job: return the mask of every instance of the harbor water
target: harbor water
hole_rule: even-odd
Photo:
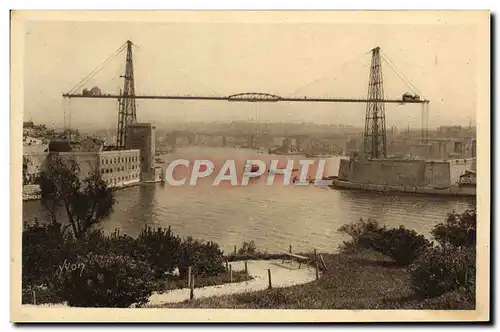
[[[236,246],[240,247],[243,241],[254,240],[259,250],[271,252],[287,250],[291,244],[294,251],[335,251],[346,238],[336,230],[344,224],[364,218],[373,218],[389,226],[403,225],[427,236],[434,225],[443,221],[447,214],[453,211],[460,212],[475,205],[475,198],[428,196],[417,196],[409,194],[386,194],[348,190],[335,190],[328,187],[283,185],[278,176],[273,186],[267,186],[267,175],[251,181],[248,186],[233,186],[224,182],[219,186],[212,186],[215,175],[198,181],[197,186],[172,186],[168,184],[144,184],[116,191],[115,196],[117,202],[110,217],[103,221],[101,227],[108,233],[118,228],[122,232],[135,237],[145,225],[157,227],[172,227],[173,232],[183,237],[191,236],[195,238],[217,242],[226,253]],[[258,155],[254,150],[223,148],[191,147],[178,149],[173,153],[161,157],[168,162],[175,159],[208,159],[214,162],[216,168],[214,175],[226,160],[234,159],[241,169],[246,159],[258,159],[266,161],[280,159],[285,166],[288,159],[306,159],[299,156]],[[23,203],[23,220],[29,222],[47,219],[40,201],[28,201]],[[340,157],[327,158],[325,175],[337,175]],[[177,167],[174,177],[178,178],[191,172],[188,168]]]

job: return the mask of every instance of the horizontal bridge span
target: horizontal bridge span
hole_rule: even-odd
[[[91,95],[73,94],[63,94],[63,97],[67,98],[112,99],[128,98],[141,99],[155,99],[178,100],[201,100],[224,101],[236,101],[259,102],[275,102],[279,101],[292,102],[315,102],[338,103],[356,103],[377,102],[407,104],[424,104],[429,103],[429,100],[412,100],[392,99],[384,99],[382,100],[376,99],[337,98],[307,98],[309,97],[297,98],[281,97],[269,94],[261,94],[257,97],[251,97],[253,94],[244,93],[230,96],[200,96],[178,95],[147,95],[125,96],[114,94]],[[268,97],[263,97],[265,95]]]
[[[247,101],[251,102],[253,101],[258,102],[256,101],[263,102],[276,102],[283,99],[281,97],[276,95],[265,93],[258,93],[252,92],[254,93],[241,93],[228,96],[228,101]]]

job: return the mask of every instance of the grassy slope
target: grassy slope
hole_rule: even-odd
[[[437,298],[429,299],[419,299],[411,291],[409,274],[405,268],[396,266],[382,255],[370,251],[351,255],[344,254],[330,255],[324,256],[328,269],[320,279],[311,283],[284,288],[202,299],[180,303],[163,305],[163,307],[202,308],[238,308],[287,309],[474,309],[474,302],[461,296],[457,293],[446,294]]]

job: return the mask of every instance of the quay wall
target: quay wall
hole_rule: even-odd
[[[338,180],[343,181],[347,181],[355,183],[391,186],[422,187],[428,186],[445,187],[450,186],[450,163],[445,161],[433,162],[428,162],[424,160],[340,160]]]
[[[425,164],[425,180],[422,186],[427,186],[439,188],[448,187],[450,186],[450,170],[449,163],[444,161],[427,161]]]
[[[455,196],[476,197],[476,187],[453,187],[442,189],[436,189],[427,187],[405,186],[395,186],[357,183],[345,181],[334,180],[332,187],[335,188],[351,189],[368,191],[379,192],[384,192],[388,193],[392,192],[414,194],[430,195]]]

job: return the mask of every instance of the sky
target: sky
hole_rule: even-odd
[[[228,95],[246,92],[264,92],[281,96],[366,98],[372,47],[380,46],[382,51],[412,83],[424,97],[430,100],[429,126],[476,124],[476,74],[477,60],[475,42],[476,30],[474,25],[432,24],[361,24],[299,23],[183,23],[32,21],[26,23],[24,82],[24,119],[57,127],[64,126],[66,111],[74,128],[115,128],[117,119],[117,103],[112,100],[81,99],[63,100],[62,93],[67,92],[128,40],[134,43],[133,53],[136,94]],[[217,121],[306,122],[363,126],[366,104],[298,103],[239,103],[200,101],[150,101],[138,100],[137,105],[138,122],[154,122],[160,128],[162,124],[191,121]],[[105,93],[117,93],[123,85],[125,55],[123,51],[82,88],[97,86]],[[387,127],[420,127],[421,105],[389,105],[385,106]],[[385,98],[398,98],[410,89],[387,64],[382,62]]]

